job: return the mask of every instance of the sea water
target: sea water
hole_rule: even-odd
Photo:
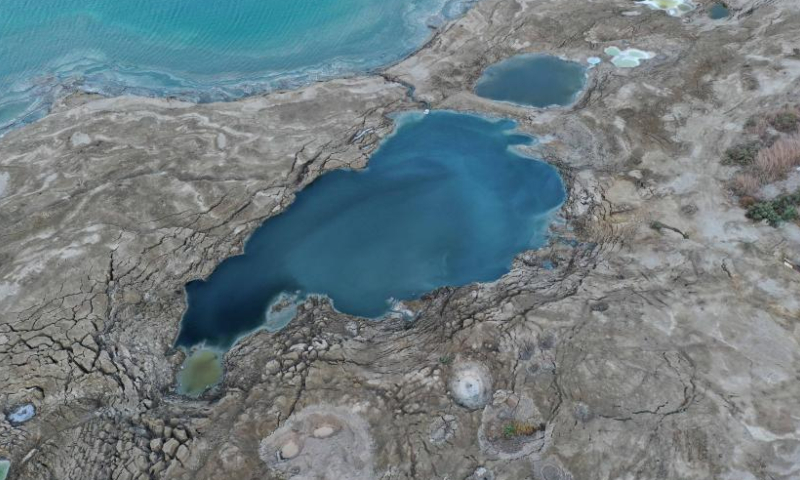
[[[496,280],[508,271],[515,256],[522,251],[543,246],[553,213],[565,200],[565,189],[557,170],[547,163],[521,155],[514,147],[532,142],[531,138],[514,132],[515,122],[444,111],[400,115],[396,133],[384,141],[363,171],[340,170],[327,173],[297,194],[295,201],[282,213],[261,225],[246,243],[244,254],[224,260],[208,278],[191,282],[186,287],[188,303],[176,344],[183,347],[198,345],[227,349],[239,337],[267,324],[272,331],[282,328],[294,315],[284,315],[310,294],[326,295],[342,313],[376,319],[391,309],[395,301],[413,299],[438,287]]]
[[[228,1],[206,0],[1,0],[0,5],[0,132],[43,115],[56,97],[77,89],[114,95],[126,93],[151,96],[174,96],[196,101],[226,100],[277,88],[292,87],[323,78],[364,71],[396,61],[420,46],[430,35],[430,27],[461,13],[473,2],[466,0],[244,0]]]

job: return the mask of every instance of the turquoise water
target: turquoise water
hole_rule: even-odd
[[[723,3],[714,3],[709,11],[709,15],[711,19],[717,20],[722,19],[729,17],[730,13],[728,7]]]
[[[564,106],[573,103],[586,83],[586,68],[581,64],[546,55],[518,55],[488,67],[476,84],[475,93],[481,97],[535,107]]]
[[[199,344],[227,348],[240,336],[266,324],[272,330],[281,328],[292,315],[266,313],[276,300],[291,306],[308,294],[327,294],[338,311],[369,318],[379,317],[390,309],[392,300],[412,299],[441,286],[495,280],[508,271],[516,253],[544,245],[552,212],[565,200],[565,188],[556,170],[548,164],[517,154],[513,147],[530,143],[532,138],[513,132],[514,122],[448,112],[408,114],[398,118],[398,129],[374,154],[367,169],[360,171],[341,170],[327,173],[298,194],[294,203],[283,213],[266,221],[245,244],[245,254],[224,260],[208,279],[187,284],[188,305],[177,342],[181,347]]]
[[[461,13],[472,0],[129,0],[1,0],[0,5],[0,133],[11,126],[40,117],[56,97],[75,88],[114,95],[125,93],[155,96],[175,96],[196,101],[225,100],[276,88],[292,87],[321,78],[367,70],[396,61],[423,43],[430,36],[430,27]]]

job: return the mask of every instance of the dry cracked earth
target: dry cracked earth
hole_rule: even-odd
[[[623,0],[484,0],[409,58],[375,75],[335,80],[229,103],[197,105],[168,100],[70,95],[45,118],[0,138],[0,406],[6,414],[32,404],[36,415],[22,424],[0,416],[0,456],[11,460],[10,479],[473,479],[681,479],[772,480],[800,478],[800,268],[800,227],[791,221],[777,228],[747,219],[729,185],[738,168],[720,163],[725,150],[742,139],[747,120],[800,101],[800,3],[795,0],[729,0],[731,19],[710,21],[705,0],[681,19]],[[260,223],[289,205],[295,193],[328,169],[363,166],[382,138],[392,131],[391,113],[429,107],[509,117],[541,141],[528,152],[558,166],[568,185],[568,198],[546,248],[519,255],[511,272],[493,283],[435,290],[412,304],[417,320],[372,322],[338,313],[324,300],[310,299],[285,331],[252,333],[224,356],[224,382],[195,400],[175,394],[175,377],[185,353],[172,347],[185,305],[184,284],[208,275],[222,259],[241,252],[243,242]],[[539,110],[492,102],[470,93],[483,67],[519,52],[544,52],[582,61],[611,45],[653,51],[657,56],[632,69],[618,69],[606,61],[591,70],[586,92],[572,108]]]

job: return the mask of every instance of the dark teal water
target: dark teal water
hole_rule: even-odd
[[[396,61],[422,44],[431,35],[430,27],[461,13],[472,0],[38,0],[0,0],[0,131],[43,115],[56,96],[77,89],[114,95],[125,93],[153,96],[173,96],[196,101],[226,100],[275,88],[292,87],[322,78],[372,69]]]
[[[268,307],[283,294],[299,292],[298,299],[312,293],[328,295],[338,311],[371,319],[388,312],[392,300],[412,299],[441,286],[495,280],[508,271],[516,253],[544,245],[552,213],[565,199],[564,186],[557,171],[548,164],[518,154],[512,147],[530,143],[532,138],[514,133],[515,123],[450,112],[433,112],[428,115],[409,114],[400,118],[398,129],[374,154],[366,170],[329,172],[298,194],[294,203],[283,213],[264,222],[246,243],[244,255],[224,260],[208,279],[187,284],[188,305],[177,342],[181,347],[205,343],[226,349],[240,336],[266,324]],[[290,317],[269,319],[274,330],[282,327]]]
[[[476,94],[482,97],[536,107],[563,106],[571,104],[585,86],[587,69],[581,64],[546,55],[518,55],[488,67],[479,80],[475,88]]]
[[[728,9],[725,4],[721,3],[715,3],[709,11],[709,15],[711,19],[716,19],[714,20],[723,19],[729,17],[730,13]]]

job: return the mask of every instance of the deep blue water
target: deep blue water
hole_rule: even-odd
[[[713,4],[709,11],[709,15],[711,19],[717,20],[722,19],[729,17],[730,13],[728,7],[723,3],[719,2],[714,4]]]
[[[268,308],[283,293],[299,292],[299,298],[311,293],[328,295],[338,311],[369,318],[379,317],[390,309],[390,299],[412,299],[437,287],[495,280],[507,272],[516,253],[544,245],[552,212],[564,202],[565,190],[558,172],[548,164],[521,155],[512,147],[530,143],[532,138],[514,133],[514,122],[448,112],[434,112],[427,115],[416,113],[398,117],[398,129],[373,155],[366,170],[343,170],[327,173],[298,194],[294,203],[283,213],[264,222],[246,243],[244,254],[224,260],[208,279],[187,284],[188,305],[177,342],[179,346],[206,345],[227,348],[240,336],[264,325]],[[291,316],[274,315],[272,329],[280,328]]]
[[[56,96],[76,88],[114,95],[124,93],[155,96],[176,96],[196,101],[224,100],[276,88],[291,87],[321,78],[370,69],[396,61],[423,43],[430,34],[430,26],[461,13],[472,0],[83,0],[0,0],[0,134],[10,126],[40,117]]]
[[[547,55],[518,55],[488,67],[476,84],[475,93],[481,97],[535,107],[564,106],[573,103],[585,85],[587,70],[582,64]]]

